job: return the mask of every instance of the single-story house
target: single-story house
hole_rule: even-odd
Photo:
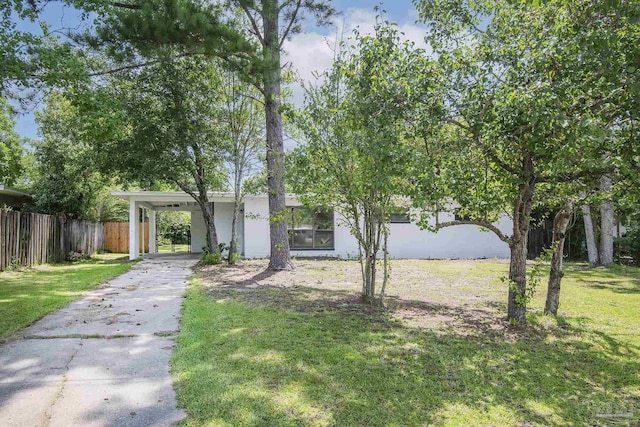
[[[391,216],[389,243],[390,257],[420,259],[509,257],[509,247],[494,234],[474,225],[463,225],[445,228],[436,233],[421,229],[406,213],[400,212]],[[303,206],[294,195],[287,195],[286,204],[288,208],[291,254],[296,257],[334,257],[345,258],[356,257],[358,253],[357,241],[351,234],[340,213],[331,209],[309,209]],[[159,211],[191,211],[191,252],[201,252],[206,240],[204,220],[199,205],[185,192],[164,192],[140,191],[136,192],[112,192],[112,195],[128,200],[130,204],[130,243],[130,259],[139,257],[140,227],[134,226],[140,219],[140,209],[147,209],[149,224],[149,253],[156,252],[156,237],[155,214]],[[238,224],[238,242],[244,258],[263,258],[269,256],[270,248],[268,213],[268,198],[266,194],[245,196]],[[228,244],[230,240],[233,205],[233,193],[211,192],[208,198],[214,207],[215,223],[219,241]],[[512,222],[506,215],[495,225],[507,234],[511,234]],[[441,213],[440,222],[454,219],[452,215]]]

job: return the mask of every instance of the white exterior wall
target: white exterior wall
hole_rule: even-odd
[[[434,233],[421,229],[414,223],[394,223],[390,225],[389,248],[390,256],[394,258],[486,258],[490,257],[509,258],[509,249],[506,243],[500,240],[493,232],[485,231],[474,225],[463,225],[446,228]],[[263,258],[269,256],[270,246],[268,216],[268,199],[264,197],[247,197],[245,201],[245,257],[250,258]],[[348,258],[358,256],[358,247],[356,239],[352,236],[340,213],[334,212],[334,250],[292,250],[290,255],[298,257],[311,257],[320,256]],[[507,234],[511,234],[512,221],[505,215],[498,223],[498,227]],[[301,205],[295,199],[287,198],[287,206]],[[442,214],[440,218],[441,222],[453,220],[453,217]]]
[[[196,210],[191,212],[191,225],[190,229],[191,235],[191,252],[198,253],[202,252],[202,248],[206,245],[206,229],[203,217],[201,210]]]
[[[229,244],[231,240],[231,230],[233,214],[233,203],[221,202],[214,202],[214,221],[219,242]],[[206,229],[202,212],[200,209],[191,212],[191,252],[200,253],[206,244]],[[243,219],[241,214],[238,223],[238,242],[240,250],[244,248],[242,236],[243,236]]]
[[[267,197],[245,197],[244,206],[244,253],[247,258],[264,258],[269,256],[270,252],[270,244],[268,214],[268,201]]]

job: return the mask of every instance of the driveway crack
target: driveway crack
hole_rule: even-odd
[[[62,396],[67,382],[67,375],[69,371],[69,367],[71,363],[82,348],[83,343],[81,338],[77,348],[63,367],[64,371],[62,375],[62,380],[60,384],[59,388],[52,400],[49,404],[43,415],[43,419],[35,425],[39,427],[48,427],[51,421],[53,408]]]

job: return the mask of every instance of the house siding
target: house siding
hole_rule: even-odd
[[[225,202],[216,202],[214,205],[214,221],[219,242],[229,245],[231,238],[231,230],[233,214],[233,203]],[[202,253],[202,248],[206,246],[206,229],[201,209],[191,212],[191,252]],[[237,229],[239,247],[242,252],[243,245],[243,217],[241,213],[238,223],[238,231]]]
[[[509,258],[509,247],[493,233],[485,231],[474,225],[463,225],[446,228],[436,233],[421,229],[415,223],[390,223],[389,251],[391,258],[415,258],[420,259],[443,258]],[[250,258],[263,258],[269,256],[270,248],[268,214],[268,199],[264,197],[246,197],[244,217],[245,225],[245,257]],[[334,250],[292,250],[291,255],[295,257],[332,257],[349,258],[358,256],[358,246],[356,240],[351,234],[340,212],[334,212]],[[496,225],[508,235],[511,231],[512,221],[504,215]],[[287,198],[286,202],[287,206],[301,205],[295,198]],[[453,216],[441,215],[441,221],[454,220]]]

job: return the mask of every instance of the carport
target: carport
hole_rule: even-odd
[[[160,211],[182,211],[191,212],[191,252],[200,252],[206,241],[206,233],[200,207],[190,195],[184,192],[164,192],[146,191],[130,192],[114,191],[111,195],[127,200],[129,204],[129,259],[135,259],[145,254],[141,253],[140,242],[140,218],[148,217],[149,225],[149,254],[157,254],[156,235],[156,213]],[[208,197],[214,208],[215,222],[220,241],[227,243],[230,238],[230,226],[232,217],[234,194],[230,193],[211,192]],[[237,232],[240,246],[243,247],[243,215],[240,215]]]

